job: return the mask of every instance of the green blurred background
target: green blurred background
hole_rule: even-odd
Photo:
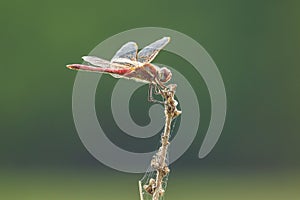
[[[138,199],[137,181],[143,174],[128,174],[109,169],[91,156],[80,141],[73,122],[71,106],[72,88],[76,73],[65,68],[65,64],[81,62],[81,56],[88,54],[98,43],[115,34],[133,28],[150,26],[170,28],[186,34],[199,42],[210,54],[218,66],[225,83],[228,101],[227,119],[221,138],[209,156],[202,160],[198,159],[197,154],[208,126],[210,114],[210,104],[207,89],[203,81],[197,85],[201,112],[201,126],[196,139],[193,144],[184,155],[172,165],[166,199],[256,199],[299,199],[300,171],[299,124],[300,98],[299,63],[300,41],[300,1],[240,1],[236,0],[224,1],[94,1],[4,1],[0,1],[0,20],[1,24],[0,39],[1,72],[0,129],[0,199]],[[133,117],[139,123],[147,122],[146,87],[136,93],[137,102]],[[101,99],[102,94],[110,95],[110,86],[117,82],[114,78],[105,76],[104,92],[97,91],[97,112],[102,115],[109,115],[109,111]],[[153,146],[149,144],[143,149],[133,140],[128,141],[124,134],[116,130],[109,136],[118,145],[130,148],[135,147],[142,151]],[[170,65],[189,65],[185,61],[163,51],[156,61]],[[201,79],[190,70],[186,72],[192,82]],[[106,125],[115,130],[115,123],[107,121]]]

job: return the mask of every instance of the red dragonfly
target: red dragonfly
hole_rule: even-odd
[[[161,68],[151,63],[151,62],[164,47],[169,43],[170,39],[169,37],[163,37],[163,38],[152,43],[142,49],[138,53],[138,45],[134,42],[129,42],[123,45],[117,52],[110,61],[105,60],[94,56],[83,56],[82,59],[88,63],[88,65],[80,64],[74,64],[66,65],[69,69],[102,73],[106,73],[111,75],[116,78],[121,78],[132,79],[139,82],[148,83],[149,85],[148,100],[152,102],[162,102],[153,99],[152,94],[153,86],[155,90],[158,94],[158,90],[166,88],[165,84],[171,79],[172,75],[171,71],[165,67]]]

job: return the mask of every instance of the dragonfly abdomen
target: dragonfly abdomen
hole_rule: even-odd
[[[132,70],[129,68],[104,68],[91,66],[87,65],[77,64],[70,64],[72,65],[67,65],[67,66],[69,69],[78,70],[94,72],[105,73],[109,73],[114,74],[123,75],[130,72]]]

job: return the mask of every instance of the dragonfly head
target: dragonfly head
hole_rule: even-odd
[[[159,70],[158,75],[158,77],[157,77],[160,82],[165,83],[169,81],[171,79],[172,75],[171,71],[165,67],[163,67]]]

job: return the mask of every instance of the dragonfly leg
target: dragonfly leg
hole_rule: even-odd
[[[156,85],[154,85],[154,94],[156,95],[161,94],[161,89]]]
[[[166,89],[167,87],[160,81],[156,79],[155,82],[158,83],[156,84],[162,88],[160,89]]]
[[[154,85],[153,84],[149,84],[148,95],[148,101],[153,103],[157,103],[164,104],[164,102],[157,100],[153,98],[153,87]],[[155,92],[156,94],[156,91]]]

